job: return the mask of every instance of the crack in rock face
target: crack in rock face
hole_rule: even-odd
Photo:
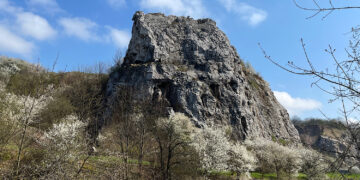
[[[123,86],[129,86],[138,87],[137,96],[151,96],[153,100],[160,99],[166,100],[170,109],[174,111],[183,113],[190,117],[197,127],[212,126],[217,125],[231,128],[231,137],[240,141],[250,138],[262,137],[267,139],[280,138],[296,143],[300,142],[298,133],[289,119],[287,111],[278,103],[268,85],[259,75],[248,70],[225,34],[218,28],[212,19],[201,19],[195,20],[188,17],[166,16],[159,13],[145,14],[141,12],[136,12],[133,18],[132,36],[123,64],[110,74],[107,91],[110,101],[116,91],[116,87]]]

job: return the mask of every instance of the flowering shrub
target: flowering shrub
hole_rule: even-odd
[[[60,150],[65,150],[65,149],[70,147],[75,148],[77,148],[73,146],[77,146],[81,140],[79,137],[83,131],[83,127],[84,128],[86,124],[80,121],[78,121],[76,117],[72,115],[70,115],[62,122],[58,124],[54,124],[52,129],[44,133],[44,139],[48,146],[50,144],[55,146]]]
[[[46,171],[45,177],[54,177],[62,179],[64,178],[66,179],[74,176],[76,172],[74,170],[77,166],[83,155],[86,155],[87,149],[86,140],[84,134],[86,123],[79,121],[75,116],[71,115],[67,117],[59,124],[54,124],[52,128],[46,132],[44,134],[38,141],[45,153],[44,157],[41,163],[37,163],[39,171]]]
[[[202,130],[200,130],[194,134],[193,145],[199,153],[202,163],[202,167],[206,170],[213,170],[220,171],[229,170],[235,172],[238,174],[249,171],[254,170],[256,163],[256,159],[252,153],[253,152],[248,151],[245,146],[238,143],[232,143],[226,135],[226,131],[220,128],[214,128],[206,127]]]
[[[233,147],[229,150],[229,154],[230,158],[228,162],[229,169],[232,171],[237,173],[238,174],[255,170],[257,161],[256,157],[254,156],[252,152],[248,151],[245,146],[238,143],[235,144],[231,146]]]
[[[309,179],[322,179],[326,178],[325,174],[327,167],[327,165],[324,159],[323,155],[318,152],[317,151],[303,148],[304,149],[299,149],[301,156],[302,162],[301,171],[306,174]]]
[[[157,122],[157,127],[160,129],[173,130],[174,132],[174,134],[179,135],[182,140],[190,141],[190,134],[193,130],[193,127],[188,117],[186,116],[182,113],[173,113],[175,114],[171,114],[169,118],[160,118]]]
[[[254,152],[256,157],[258,160],[257,167],[258,165],[258,170],[264,173],[271,173],[276,172],[278,177],[285,175],[289,177],[295,174],[300,170],[302,161],[301,160],[301,156],[298,150],[294,148],[290,147],[283,146],[272,141],[264,139],[259,138],[251,141],[246,141],[246,145]]]
[[[205,128],[196,132],[194,136],[193,145],[198,152],[201,158],[202,166],[205,170],[213,170],[222,171],[228,169],[228,162],[230,158],[228,153],[231,148],[231,144],[225,135],[225,132],[221,129],[205,127]]]

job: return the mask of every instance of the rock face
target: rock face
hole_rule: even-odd
[[[310,124],[310,123],[306,124],[306,122],[299,122],[295,123],[295,127],[298,131],[300,136],[301,141],[304,145],[312,148],[318,150],[318,151],[332,156],[337,157],[346,150],[348,146],[348,142],[350,142],[350,136],[347,132],[344,126],[340,123],[330,126],[326,124],[317,123],[316,122]],[[354,147],[350,147],[350,153],[353,157],[356,155],[356,151]]]
[[[191,117],[197,127],[218,125],[231,127],[232,136],[239,141],[249,138],[262,137],[269,139],[280,138],[294,142],[300,142],[298,133],[290,120],[287,111],[278,103],[268,85],[260,76],[246,68],[242,61],[224,33],[218,28],[212,19],[201,19],[197,20],[187,17],[166,16],[158,13],[148,14],[137,11],[133,18],[132,38],[122,65],[111,73],[107,91],[110,99],[118,86],[128,86],[139,87],[139,93],[143,96],[151,96],[155,99],[160,98],[165,99],[173,111],[183,113]]]
[[[359,152],[356,148],[356,144],[352,142],[351,137],[344,125],[338,121],[330,121],[325,120],[321,121],[300,121],[294,122],[295,128],[298,130],[302,144],[307,147],[310,147],[320,152],[325,155],[330,156],[334,158],[338,158],[342,156],[345,151],[347,155],[342,165],[342,169],[347,169],[355,165],[359,164],[358,157]]]

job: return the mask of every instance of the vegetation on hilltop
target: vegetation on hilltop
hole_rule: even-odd
[[[346,128],[344,122],[338,119],[333,119],[327,120],[319,118],[309,118],[304,120],[296,119],[292,119],[293,124],[299,126],[306,126],[315,125],[322,126],[328,128],[344,129],[343,130]]]

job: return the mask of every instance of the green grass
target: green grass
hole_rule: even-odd
[[[360,174],[344,174],[344,175],[347,179],[360,180]],[[331,179],[338,179],[342,177],[340,173],[327,173],[327,176]]]
[[[89,157],[89,161],[96,163],[97,162],[115,163],[123,163],[123,161],[121,157],[113,156],[105,156],[102,155],[98,156],[93,156]],[[137,164],[139,163],[138,160],[134,159],[128,159],[128,163],[131,164]],[[142,164],[145,165],[150,165],[150,162],[146,161],[143,161]]]
[[[286,145],[290,144],[289,141],[284,140],[286,139],[279,138],[279,139],[274,136],[272,136],[272,141],[275,142],[276,142],[284,146],[288,146]]]
[[[278,142],[284,146],[285,146],[289,143],[285,140],[280,138]]]
[[[177,67],[180,72],[187,72],[188,70],[188,66],[184,65],[181,65],[177,66]]]
[[[260,180],[276,180],[277,178],[277,177],[276,173],[267,173],[263,174],[258,172],[251,172],[250,174],[252,178]],[[236,177],[236,173],[234,173],[230,171],[210,171],[210,176],[215,177],[221,177],[225,178]],[[299,173],[297,177],[296,177],[293,179],[299,180],[303,180],[307,179],[307,178],[306,174],[300,173]]]
[[[256,172],[252,172],[251,175],[252,178],[259,179],[276,179],[276,177],[277,177],[275,173],[268,173],[264,174]]]
[[[210,175],[213,176],[224,176],[229,177],[234,175],[235,174],[230,171],[210,171]]]
[[[256,179],[269,180],[273,180],[277,179],[277,177],[276,173],[268,173],[264,174],[257,172],[252,172],[251,175],[252,178]],[[299,173],[297,177],[293,179],[302,180],[308,179],[307,178],[306,174],[300,173]]]
[[[260,88],[260,86],[254,78],[249,78],[249,82],[251,86],[257,90],[261,89]]]
[[[307,175],[302,173],[299,173],[297,178],[300,179],[307,179]]]
[[[252,178],[256,179],[271,180],[275,180],[277,177],[275,173],[270,173],[262,174],[258,172],[252,172],[251,175]],[[360,174],[344,174],[344,176],[348,179],[356,180],[360,180]],[[342,177],[340,173],[327,173],[327,176],[331,179],[338,179]],[[307,179],[307,175],[300,172],[296,178],[298,180],[303,180]]]

